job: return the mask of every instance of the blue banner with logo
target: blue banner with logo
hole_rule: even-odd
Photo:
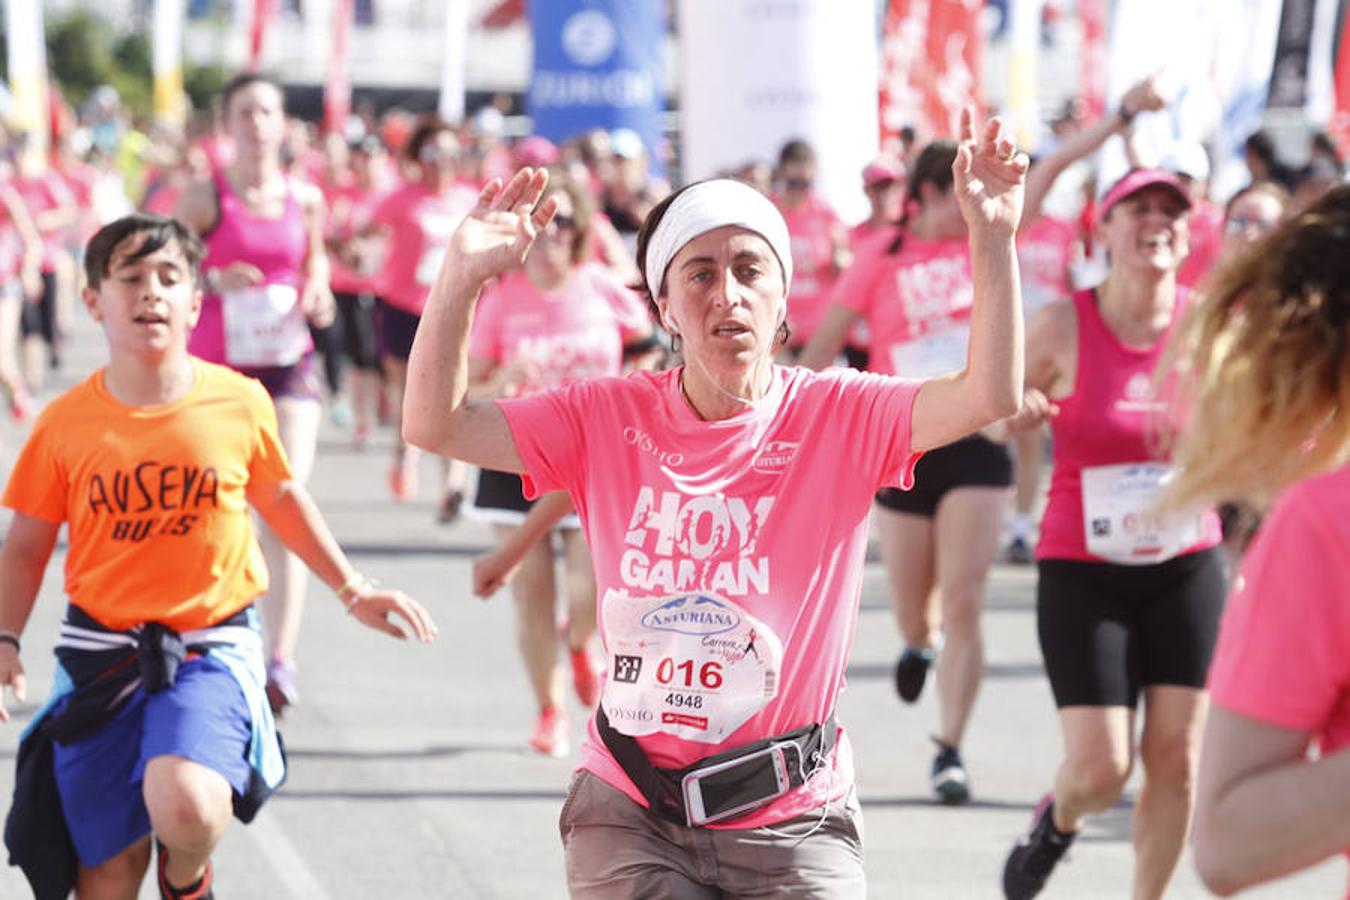
[[[664,35],[664,3],[660,0],[538,0],[529,4],[534,50],[533,75],[526,102],[535,133],[558,143],[591,129],[628,129],[642,139],[655,172],[661,169],[658,147],[662,137],[662,62]],[[615,144],[631,144],[631,135],[620,133]]]

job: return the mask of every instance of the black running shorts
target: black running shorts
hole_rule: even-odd
[[[1134,566],[1104,562],[1046,559],[1038,561],[1037,619],[1041,650],[1057,706],[1136,706],[1142,686],[1166,685],[1204,688],[1227,588],[1226,566],[1221,548],[1216,547],[1152,565]]]
[[[914,469],[914,487],[907,491],[885,487],[876,494],[876,503],[890,510],[933,518],[941,500],[949,491],[964,487],[1009,487],[1013,481],[1013,466],[1009,448],[977,434],[924,453]]]

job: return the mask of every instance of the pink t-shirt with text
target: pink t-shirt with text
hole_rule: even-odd
[[[1024,316],[1030,316],[1049,303],[1067,298],[1073,291],[1070,275],[1070,265],[1078,232],[1077,223],[1042,215],[1017,233],[1017,253],[1021,277],[1023,309]]]
[[[526,398],[499,401],[528,474],[524,478],[527,497],[558,489],[570,492],[585,530],[597,578],[601,632],[611,673],[623,672],[622,660],[613,656],[605,617],[681,595],[706,594],[756,620],[782,643],[775,692],[720,743],[677,736],[669,726],[636,739],[654,765],[673,769],[751,742],[826,720],[836,708],[856,627],[871,499],[879,486],[910,486],[917,455],[910,450],[910,416],[919,383],[841,369],[817,373],[797,368],[774,368],[771,389],[763,399],[726,420],[704,421],[689,406],[680,389],[682,369],[585,382]],[[831,770],[758,810],[727,821],[728,827],[749,828],[793,818],[847,793],[853,780],[851,753],[842,732]],[[609,753],[591,722],[580,765],[645,806],[642,796]],[[612,721],[644,712],[611,707],[608,683],[605,707]],[[828,488],[830,503],[818,502]]]
[[[370,221],[388,229],[384,265],[374,280],[374,292],[389,305],[420,316],[452,234],[477,201],[477,191],[465,184],[454,184],[444,194],[431,191],[418,182],[411,182],[387,195],[375,209]]]
[[[921,378],[965,368],[969,321],[973,302],[973,282],[965,237],[938,241],[922,240],[906,233],[898,253],[888,253],[897,232],[892,229],[889,240],[878,235],[856,259],[836,284],[832,300],[862,315],[868,324],[871,340],[870,370],[880,373]]]
[[[535,374],[521,387],[520,394],[530,394],[586,379],[621,374],[623,346],[631,339],[647,335],[651,329],[649,315],[643,301],[603,265],[588,262],[576,268],[560,290],[546,292],[539,289],[519,270],[507,274],[485,291],[478,304],[470,340],[470,354],[499,365],[524,364]]]

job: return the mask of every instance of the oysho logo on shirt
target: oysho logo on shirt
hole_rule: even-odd
[[[1147,412],[1160,411],[1165,408],[1165,404],[1154,394],[1151,377],[1147,374],[1142,372],[1136,372],[1127,382],[1124,391],[1124,397],[1116,402],[1117,409],[1124,411],[1143,411]]]
[[[663,465],[678,466],[684,462],[684,454],[677,452],[668,452],[661,449],[647,433],[633,426],[628,426],[623,431],[623,438],[625,442],[656,458]]]
[[[763,473],[774,473],[779,472],[786,468],[794,458],[799,446],[798,442],[778,441],[773,441],[768,443],[764,450],[755,459],[751,465],[754,470]]]
[[[691,594],[674,598],[643,616],[641,621],[644,626],[652,629],[692,635],[705,635],[722,633],[736,628],[742,619],[738,613],[713,597],[700,594]]]

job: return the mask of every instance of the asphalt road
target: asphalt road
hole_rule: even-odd
[[[565,896],[557,818],[573,761],[537,757],[523,748],[534,714],[514,645],[511,603],[505,595],[485,604],[468,595],[470,560],[488,545],[487,529],[470,523],[435,525],[433,496],[397,506],[387,498],[385,477],[392,437],[386,430],[364,454],[353,450],[345,433],[326,422],[312,488],[337,535],[362,570],[419,598],[438,620],[441,636],[431,647],[404,645],[357,626],[324,587],[311,584],[300,652],[302,703],[283,723],[291,769],[288,783],[250,827],[232,826],[217,854],[217,895],[223,898],[544,898]],[[1024,829],[1059,760],[1060,736],[1035,641],[1032,569],[998,566],[991,580],[985,622],[989,670],[964,748],[975,792],[975,802],[955,810],[930,803],[927,781],[936,717],[931,688],[914,708],[900,705],[889,686],[898,641],[879,564],[870,563],[841,719],[852,733],[865,819],[867,868],[873,897],[996,898],[1002,862],[1013,839]],[[1132,864],[1129,794],[1121,806],[1092,821],[1043,896],[1047,898],[1127,898]],[[61,550],[53,560],[24,643],[33,699],[17,708],[16,723],[0,729],[0,793],[8,797],[19,730],[51,682],[50,646],[61,613]],[[1249,895],[1267,898],[1343,897],[1346,864],[1335,859],[1304,875]],[[68,359],[70,374],[52,380],[57,389],[99,364],[101,341],[83,314]],[[1206,897],[1187,856],[1175,876],[1169,898]],[[0,425],[0,463],[6,474],[23,432],[7,421]],[[0,869],[0,899],[29,896],[17,869]],[[583,712],[569,709],[574,737],[583,729]],[[432,481],[436,463],[424,459],[424,486]]]

